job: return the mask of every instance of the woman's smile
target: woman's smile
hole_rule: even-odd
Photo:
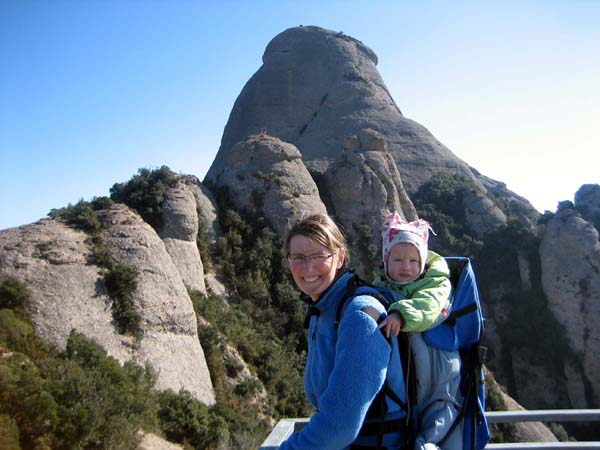
[[[303,235],[295,235],[290,241],[289,248],[288,261],[291,273],[299,289],[314,300],[317,300],[323,292],[329,288],[335,279],[338,269],[342,267],[343,263],[343,256],[340,257],[340,250],[333,251],[321,244]]]

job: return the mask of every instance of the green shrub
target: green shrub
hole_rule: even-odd
[[[25,308],[29,300],[30,294],[26,286],[21,282],[15,278],[11,277],[7,277],[0,281],[0,308],[19,309]]]
[[[107,209],[112,205],[115,203],[110,199],[111,198],[104,196],[100,196],[102,197],[94,197],[91,202],[90,205],[93,210],[96,211]]]
[[[52,436],[56,426],[57,420],[58,405],[51,395],[47,390],[48,383],[38,368],[25,355],[14,355],[13,357],[0,359],[0,406],[0,410],[15,421],[20,439],[20,445],[24,448],[36,448],[36,443],[46,441]]]
[[[53,219],[62,219],[68,224],[85,232],[92,233],[100,231],[102,226],[95,212],[90,203],[83,200],[80,200],[77,204],[73,205],[69,204],[67,207],[58,209],[52,209],[47,215]]]
[[[88,264],[92,264],[110,271],[114,268],[115,263],[114,259],[111,255],[106,242],[102,239],[101,235],[96,233],[89,236],[85,242],[91,250],[87,260]]]
[[[224,366],[228,377],[233,378],[237,376],[243,369],[243,365],[233,356],[227,354],[223,356],[224,362]]]
[[[15,351],[35,355],[38,349],[38,342],[35,336],[33,328],[29,322],[21,319],[12,310],[6,309],[0,309],[0,344]]]
[[[21,450],[19,435],[19,429],[16,422],[13,418],[9,416],[4,414],[0,414],[0,448],[4,450]]]
[[[223,357],[225,343],[220,334],[226,336],[228,340],[240,353],[246,362],[252,366],[267,390],[272,411],[276,415],[301,417],[308,415],[312,410],[304,396],[302,379],[305,357],[304,344],[299,345],[299,335],[293,335],[288,339],[282,339],[275,334],[273,328],[260,326],[261,322],[252,318],[251,313],[256,310],[250,301],[243,301],[239,304],[226,305],[219,297],[207,296],[193,290],[191,297],[196,313],[211,323],[210,327],[200,327],[200,337],[219,402],[225,404],[245,404],[244,398],[258,388],[252,383],[232,389],[226,382],[227,377],[235,370],[228,366],[228,359]],[[283,321],[283,314],[273,313],[273,319],[268,323],[274,323],[280,315]],[[301,322],[297,327],[299,333],[303,333]]]
[[[155,170],[151,170],[143,168],[138,170],[138,174],[133,176],[127,183],[115,183],[110,190],[110,197],[113,201],[125,204],[137,212],[149,224],[158,231],[162,223],[162,210],[161,206],[165,199],[170,189],[177,184],[179,177],[166,166],[160,168]]]
[[[29,322],[16,316],[12,310],[2,309],[0,313],[0,340],[5,353],[0,362],[0,448],[47,449],[137,449],[140,429],[166,435],[190,448],[231,448],[256,449],[267,433],[267,427],[254,407],[248,407],[246,399],[258,386],[247,383],[240,387],[240,396],[232,395],[234,387],[228,387],[225,378],[214,382],[220,404],[210,408],[193,399],[188,392],[158,394],[154,391],[155,375],[152,371],[129,363],[121,366],[99,346],[79,333],[71,332],[64,352],[57,352],[43,346],[33,332],[33,328]],[[204,341],[208,363],[213,375],[213,361],[219,361],[222,339],[214,333],[214,346]]]
[[[473,181],[465,177],[442,174],[433,178],[422,186],[412,198],[414,204],[420,217],[429,221],[435,231],[436,235],[431,237],[430,246],[434,251],[444,255],[472,255],[480,250],[482,242],[473,236],[466,221],[463,200],[468,194],[481,191]]]
[[[236,386],[234,389],[236,394],[244,398],[251,397],[257,394],[260,390],[260,383],[255,379],[251,378],[245,380],[238,384]]]
[[[252,366],[265,386],[274,415],[295,416],[304,416],[310,413],[311,409],[304,395],[302,378],[306,348],[306,342],[303,327],[303,305],[299,300],[299,294],[291,284],[281,245],[273,231],[267,226],[264,218],[256,215],[256,208],[245,211],[245,219],[236,211],[228,207],[226,192],[217,191],[216,196],[222,209],[221,224],[224,234],[217,247],[216,264],[221,266],[241,299],[227,308],[220,302],[210,300],[201,304],[199,314],[206,318],[234,344],[246,362]],[[212,314],[216,317],[213,321],[209,317]],[[264,327],[265,322],[271,326]]]
[[[502,396],[502,390],[489,373],[486,373],[485,381],[486,391],[486,410],[491,411],[507,411],[507,405]],[[490,424],[491,441],[495,443],[500,443],[509,441],[512,434],[514,434],[514,424],[508,423],[499,423],[495,424]]]
[[[215,413],[205,405],[194,399],[188,391],[182,391],[177,394],[171,391],[164,391],[159,394],[159,405],[158,416],[163,432],[170,441],[175,442],[198,449],[217,449],[223,441],[227,442],[229,437],[228,427],[224,419]]]
[[[155,382],[155,375],[149,370],[127,362],[122,368],[117,361],[107,355],[105,350],[79,333],[72,332],[70,336],[64,353],[45,364],[44,369],[49,380],[47,390],[58,404],[57,411],[58,420],[54,438],[56,448],[67,448],[136,449],[140,439],[138,432],[141,428],[151,429],[155,428],[156,401],[152,389]]]
[[[212,268],[211,262],[209,257],[210,249],[209,243],[210,239],[208,233],[208,227],[198,212],[199,220],[199,225],[198,232],[196,236],[196,244],[198,248],[201,259],[203,266],[205,272],[210,271]]]
[[[136,337],[140,338],[142,333],[141,326],[141,315],[136,311],[134,303],[134,294],[137,287],[137,280],[138,272],[134,267],[121,264],[114,264],[111,270],[106,273],[104,277],[105,284],[109,295],[113,302],[112,307],[112,311],[114,320],[120,333],[125,334],[130,334]]]

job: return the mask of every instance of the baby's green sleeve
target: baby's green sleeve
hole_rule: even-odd
[[[410,293],[408,298],[396,302],[391,305],[390,311],[396,311],[402,316],[404,323],[402,330],[404,332],[420,332],[428,330],[440,322],[440,316],[448,301],[451,291],[451,284],[449,278],[441,276],[424,279],[420,284],[419,288]]]

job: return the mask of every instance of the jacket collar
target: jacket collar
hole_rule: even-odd
[[[312,305],[322,311],[329,308],[332,304],[336,305],[342,297],[346,290],[348,279],[353,276],[349,271],[343,271],[332,284],[331,286],[326,289],[316,301]]]
[[[313,315],[318,316],[324,311],[328,309],[337,307],[337,304],[344,295],[348,281],[352,274],[344,270],[332,284],[331,286],[327,288],[316,301],[312,302],[312,299],[304,294],[301,295],[301,299],[309,304],[304,321],[304,328],[308,329],[310,320]]]

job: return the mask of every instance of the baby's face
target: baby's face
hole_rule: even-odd
[[[388,275],[392,280],[399,282],[407,282],[415,279],[420,275],[421,269],[420,256],[416,247],[409,243],[401,242],[392,247],[389,253],[387,265]]]

